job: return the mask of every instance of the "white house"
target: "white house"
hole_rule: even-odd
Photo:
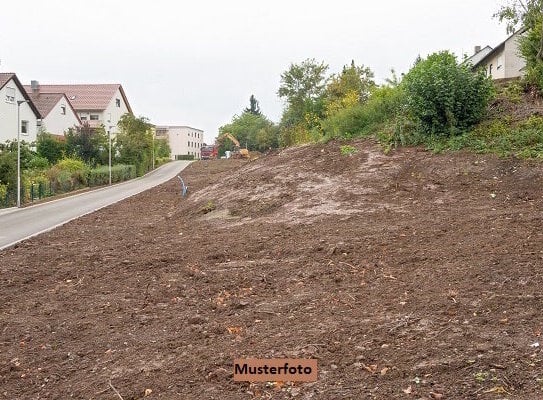
[[[19,129],[21,141],[30,143],[36,141],[39,123],[41,120],[41,115],[17,77],[14,73],[0,73],[0,144],[8,140],[13,140],[17,139]]]
[[[171,156],[174,160],[179,158],[179,156],[189,155],[193,155],[195,159],[200,159],[201,155],[200,151],[203,144],[204,131],[198,129],[186,126],[156,126],[156,138],[167,138],[171,149]]]
[[[55,135],[63,135],[67,130],[81,125],[81,120],[70,102],[64,93],[40,93],[37,89],[37,81],[32,81],[31,90],[26,90],[42,117],[42,130]]]
[[[482,69],[493,79],[503,79],[518,78],[523,76],[525,72],[526,61],[521,56],[519,50],[518,39],[526,30],[519,30],[510,36],[504,41],[490,51],[487,50],[488,46],[481,50],[481,52],[485,51],[485,55],[479,58],[477,52],[473,57],[478,58],[477,62],[472,63],[474,69]]]
[[[34,82],[35,92],[41,94],[53,94],[64,93],[72,105],[82,123],[88,122],[91,127],[98,127],[103,125],[106,131],[114,134],[118,132],[117,124],[122,116],[127,113],[133,113],[123,88],[120,84],[74,84],[44,85]],[[27,90],[32,91],[32,87],[26,86]]]

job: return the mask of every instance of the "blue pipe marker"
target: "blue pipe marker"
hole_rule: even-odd
[[[178,175],[179,180],[180,178],[181,183],[182,193],[181,193],[183,197],[185,197],[188,191],[188,186],[186,186],[182,178]]]

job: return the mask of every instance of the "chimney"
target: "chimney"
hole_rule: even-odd
[[[474,49],[474,54],[476,54],[481,51],[481,46],[475,46]]]
[[[31,89],[33,94],[38,94],[39,92],[39,82],[35,80],[31,80]]]

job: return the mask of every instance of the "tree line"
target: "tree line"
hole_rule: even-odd
[[[324,62],[311,59],[292,64],[282,74],[277,94],[285,103],[280,122],[276,124],[269,120],[260,109],[258,101],[251,95],[249,107],[240,114],[234,116],[231,122],[219,128],[219,135],[227,131],[237,137],[243,147],[253,150],[263,151],[269,148],[286,146],[338,137],[346,138],[374,133],[383,141],[394,144],[420,141],[427,137],[454,137],[467,132],[483,118],[488,105],[495,95],[494,85],[484,71],[473,71],[471,66],[459,61],[454,54],[442,50],[425,58],[417,57],[409,71],[398,78],[394,71],[382,86],[375,83],[373,70],[364,65],[353,62],[344,66],[340,72],[329,74],[329,66]],[[540,93],[543,89],[543,0],[518,0],[501,7],[494,16],[507,24],[507,32],[513,32],[521,28],[527,30],[520,40],[521,53],[526,62],[526,77],[520,82],[526,92],[530,90]],[[221,144],[221,150],[231,149],[232,145],[227,142]]]

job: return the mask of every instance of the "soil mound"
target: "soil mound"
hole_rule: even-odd
[[[542,357],[541,353],[543,266],[543,167],[536,163],[462,153],[433,155],[416,148],[402,149],[385,156],[371,140],[294,147],[250,161],[224,160],[195,162],[181,174],[190,191],[182,198],[177,179],[1,252],[0,353],[0,399],[116,398],[135,399],[401,399],[540,398],[543,391]],[[234,358],[317,358],[318,380],[312,383],[237,383],[232,380]]]

